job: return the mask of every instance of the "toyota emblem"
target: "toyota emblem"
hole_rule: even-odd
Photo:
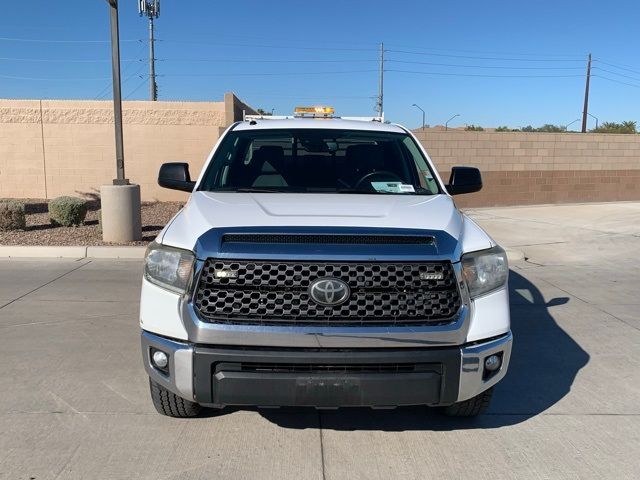
[[[311,283],[309,287],[309,293],[311,298],[317,303],[323,305],[332,306],[341,304],[348,300],[350,293],[350,289],[347,283],[337,278],[320,278]]]

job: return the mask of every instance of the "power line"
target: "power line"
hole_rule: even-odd
[[[36,62],[59,63],[111,63],[111,60],[88,59],[84,60],[80,59],[55,59],[33,58],[4,57],[0,57],[0,61],[13,61]],[[128,59],[120,61],[123,63],[128,63],[141,62],[141,59]]]
[[[0,75],[0,78],[19,80],[47,81],[61,81],[65,82],[72,81],[90,81],[103,80],[107,80],[111,77],[84,77],[62,78],[40,77],[29,77],[6,75]]]
[[[619,64],[617,64],[606,62],[600,59],[595,59],[592,61],[601,63],[618,69],[628,71],[634,73],[640,74],[640,71],[631,69],[625,67],[630,67],[629,65]]]
[[[49,39],[18,38],[4,37],[0,37],[0,41],[20,42],[35,43],[53,43],[76,44],[99,44],[110,43],[110,40],[95,40],[77,39],[71,40]],[[121,39],[120,42],[125,42],[129,43],[134,42],[139,42],[139,39]]]
[[[483,60],[515,61],[530,62],[582,62],[582,60],[562,59],[542,59],[520,58],[492,57],[476,56],[454,55],[434,53],[418,52],[402,50],[388,49],[387,52],[414,55],[433,56],[455,58],[459,58]]]
[[[302,50],[333,51],[363,51],[372,52],[374,49],[366,48],[358,48],[318,47],[283,45],[248,44],[243,44],[216,42],[199,42],[178,40],[166,39],[156,39],[156,41],[161,42],[206,46],[221,46],[240,47],[263,48],[283,49]]]
[[[157,61],[178,62],[205,62],[228,63],[273,63],[277,64],[298,63],[377,63],[379,60],[362,60],[358,59],[354,60],[348,59],[326,60],[311,60],[307,59],[285,60],[269,60],[237,59],[227,59],[187,58],[165,58],[163,59],[157,59]]]
[[[126,84],[128,81],[137,76],[143,79],[143,75],[140,74],[145,65],[143,63],[136,71],[132,73],[128,76],[122,81],[122,85]],[[98,100],[105,98],[108,94],[113,84],[110,82],[102,89],[98,95],[96,95],[95,99]],[[125,73],[123,70],[123,74]]]
[[[386,59],[387,62],[406,64],[416,64],[436,66],[458,67],[467,68],[497,69],[526,70],[581,70],[583,67],[540,67],[534,66],[530,67],[522,66],[514,66],[476,65],[454,64],[414,61],[408,61],[392,59]]]
[[[470,77],[499,78],[558,78],[581,77],[583,76],[579,74],[565,75],[500,75],[478,74],[469,74],[445,72],[434,72],[414,71],[390,69],[386,69],[387,72],[405,73],[416,74],[449,76]]]
[[[640,81],[640,78],[622,74],[595,66],[591,68],[611,74],[630,79],[638,81]]]
[[[100,92],[95,98],[99,99],[103,97],[108,94],[108,90],[112,88],[112,81],[110,81]],[[134,73],[133,73],[124,80],[123,83],[127,82],[132,77],[140,72],[145,65],[141,61],[139,66]],[[130,63],[122,70],[121,75],[125,75],[126,73],[130,71],[134,63]],[[143,44],[138,50],[135,55],[138,56],[146,49],[146,45]]]
[[[324,75],[343,74],[379,72],[375,69],[369,69],[365,70],[355,70],[333,71],[300,72],[253,72],[231,73],[187,73],[165,74],[158,76],[167,77],[206,77],[231,76],[229,77],[238,76],[289,76],[312,75]]]
[[[257,40],[261,42],[265,40],[265,35],[250,35],[245,32],[236,34],[230,33],[225,33],[221,36],[216,34],[215,36],[221,41],[225,41],[225,39],[219,37],[229,37],[242,40],[240,41],[253,40]],[[376,50],[379,46],[379,42],[354,42],[352,37],[348,42],[348,46],[367,46],[372,50]],[[282,36],[272,35],[270,31],[269,38],[271,41],[282,42],[291,42],[291,36]],[[328,44],[332,44],[344,46],[346,43],[345,41],[333,40],[323,37],[321,42],[318,43],[323,46]]]
[[[228,73],[185,73],[167,74],[157,75],[164,77],[216,77],[253,76],[293,76],[316,75],[335,75],[359,73],[369,73],[380,72],[376,69],[369,69],[365,70],[324,71],[306,72],[250,72]],[[469,77],[502,78],[560,78],[581,77],[583,76],[578,74],[572,75],[499,75],[477,74],[469,74],[446,72],[433,72],[415,71],[391,69],[385,69],[386,72],[431,75]],[[0,75],[0,78],[23,80],[46,81],[80,81],[103,80],[109,79],[109,77],[83,77],[63,78],[41,77],[28,77],[4,75]]]
[[[633,84],[613,79],[599,75],[595,74],[593,74],[590,76],[600,78],[608,81],[616,83],[633,87],[638,88],[640,88],[640,85]]]
[[[453,49],[449,49],[426,47],[422,47],[406,45],[390,44],[391,47],[404,48],[408,48],[413,50],[428,51],[458,52],[463,53],[482,54],[499,55],[522,56],[540,56],[565,57],[582,58],[578,55],[572,54],[544,53],[545,54],[526,52],[528,53],[508,52],[482,51],[478,50]]]
[[[269,93],[243,92],[243,96],[251,96],[270,97],[275,98],[298,99],[316,99],[321,97],[331,99],[374,99],[378,96],[374,94],[368,95],[333,95],[329,94],[313,95],[306,94],[298,95],[285,94],[273,93]]]
[[[133,89],[129,94],[124,97],[124,99],[128,99],[129,98],[136,92],[146,84],[147,84],[147,78],[144,78],[142,82]]]

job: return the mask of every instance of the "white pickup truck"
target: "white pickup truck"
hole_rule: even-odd
[[[143,362],[150,379],[152,401],[159,413],[176,417],[196,417],[204,407],[219,408],[226,406],[392,407],[406,405],[438,406],[448,415],[470,416],[482,413],[489,405],[494,385],[506,375],[512,346],[507,285],[508,267],[505,252],[475,223],[457,209],[451,195],[478,191],[483,184],[477,168],[453,167],[448,185],[442,182],[427,153],[408,129],[374,119],[360,120],[335,118],[320,110],[313,118],[255,117],[231,125],[217,142],[197,181],[191,181],[187,163],[167,163],[160,168],[159,185],[192,193],[184,208],[165,227],[146,252],[140,314]]]

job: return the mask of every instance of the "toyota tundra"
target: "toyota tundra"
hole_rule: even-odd
[[[439,407],[448,415],[473,416],[486,411],[495,385],[506,375],[512,346],[507,285],[508,267],[505,251],[455,205],[452,196],[474,192],[483,187],[479,170],[469,167],[453,167],[448,183],[443,183],[430,157],[409,129],[377,119],[337,118],[326,108],[310,108],[290,117],[253,116],[230,126],[217,142],[196,181],[192,181],[187,163],[167,163],[160,166],[159,185],[191,193],[187,202],[148,248],[145,259],[140,314],[142,352],[153,403],[159,413],[175,417],[196,417],[204,407],[247,406],[365,407],[384,408],[408,405]]]

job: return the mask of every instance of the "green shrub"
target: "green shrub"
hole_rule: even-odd
[[[80,226],[86,217],[87,209],[87,202],[84,200],[76,197],[62,196],[54,199],[49,202],[48,207],[51,223],[55,225],[67,226]]]
[[[12,200],[0,200],[0,231],[17,230],[25,229],[26,225],[25,212],[25,205],[20,202]]]

